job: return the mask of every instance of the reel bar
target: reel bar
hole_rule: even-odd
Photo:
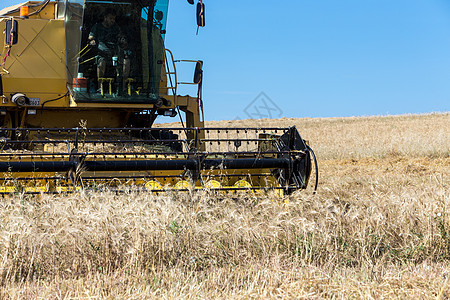
[[[83,143],[90,144],[99,144],[106,143],[104,144],[116,143],[120,142],[121,143],[150,143],[173,142],[187,141],[185,142],[195,141],[192,139],[186,139],[182,140],[178,139],[166,139],[162,140],[148,139],[115,139],[113,140],[83,140]],[[270,141],[267,139],[248,138],[236,139],[221,139],[215,138],[217,139],[201,139],[202,142],[225,142],[229,143],[237,141],[246,142],[259,142]],[[67,142],[63,140],[31,140],[27,141],[17,140],[11,140],[6,143],[17,144],[57,144]]]
[[[72,168],[75,168],[77,165],[77,163],[73,161],[11,161],[9,162],[0,162],[0,172],[66,172]]]
[[[87,171],[125,171],[168,170],[183,170],[228,169],[283,168],[288,167],[290,163],[289,159],[281,158],[266,158],[260,159],[257,158],[253,159],[206,159],[201,161],[194,159],[158,160],[129,160],[121,161],[117,160],[99,161],[93,161],[87,160],[80,164]],[[67,172],[71,169],[76,168],[79,164],[75,161],[11,161],[7,162],[0,162],[0,172]]]
[[[150,160],[128,161],[85,161],[83,165],[87,171],[134,171],[157,170],[191,170],[234,169],[286,168],[290,162],[288,159],[281,158],[279,159],[207,159],[201,162],[195,159],[181,160]]]
[[[52,158],[54,159],[58,157],[62,159],[66,159],[72,155],[73,156],[100,157],[108,158],[126,157],[134,156],[134,158],[145,158],[148,156],[155,156],[152,158],[167,157],[172,157],[175,159],[174,155],[178,157],[182,156],[187,157],[194,155],[208,157],[228,157],[233,156],[240,157],[244,156],[265,157],[269,156],[271,157],[286,154],[305,153],[301,151],[260,151],[258,152],[183,152],[179,153],[175,152],[80,152],[75,154],[65,153],[0,153],[0,158],[7,157],[10,159],[21,159],[22,157],[37,158]]]
[[[112,179],[129,179],[134,180],[141,179],[139,180],[156,179],[168,179],[166,178],[174,179],[178,178],[183,179],[188,179],[187,176],[179,175],[157,175],[137,176],[122,176],[116,176]],[[206,176],[207,178],[228,177],[256,177],[266,177],[272,175],[269,173],[263,173],[247,174],[241,173],[243,174],[210,174]],[[99,176],[83,176],[82,180],[111,180],[113,177]],[[30,178],[21,178],[22,181],[26,179],[30,180]],[[61,177],[57,178],[61,180]],[[8,179],[11,180],[12,178]],[[40,178],[43,179],[45,178]]]
[[[277,133],[278,132],[284,132],[288,131],[294,127],[284,128],[260,127],[238,127],[222,128],[218,127],[204,128],[184,128],[176,127],[172,128],[168,127],[164,128],[164,127],[158,128],[154,127],[150,128],[140,127],[142,128],[0,128],[0,134],[7,131],[17,131],[40,132],[53,132],[62,133],[66,132],[70,133],[75,132],[120,132],[143,131],[153,131],[157,132],[162,130],[181,131],[204,131],[208,132],[213,131],[223,132],[232,131],[268,131]]]

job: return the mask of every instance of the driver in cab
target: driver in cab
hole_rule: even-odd
[[[119,51],[123,51],[123,61],[119,62],[119,63],[123,64],[123,77],[125,81],[128,77],[130,72],[130,64],[129,51],[126,51],[128,45],[125,37],[122,33],[116,21],[116,12],[111,9],[107,9],[104,14],[102,22],[94,25],[91,30],[88,38],[90,45],[98,47],[98,54],[96,59],[97,69],[97,74],[98,78],[104,78],[108,61],[115,67],[117,66]]]

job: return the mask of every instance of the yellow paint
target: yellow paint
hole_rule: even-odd
[[[18,23],[19,33],[18,43],[12,46],[10,56],[6,58],[5,68],[10,73],[5,75],[5,79],[9,77],[16,79],[29,79],[33,78],[35,82],[28,82],[28,85],[33,85],[38,89],[46,79],[66,79],[66,63],[64,33],[64,20],[58,20],[17,19]],[[9,88],[5,85],[6,91]],[[2,23],[3,27],[7,25]]]
[[[49,191],[47,190],[49,190],[47,186],[40,186],[38,187],[25,187],[24,190],[25,192],[30,193],[42,192],[44,193]]]
[[[99,81],[101,91],[101,95],[104,96],[104,83],[107,83],[108,85],[108,94],[111,95],[112,95],[112,82],[115,80],[112,78],[98,78],[98,83]]]
[[[9,186],[3,186],[1,187],[0,188],[0,193],[14,193],[15,191],[15,187]]]
[[[155,181],[149,181],[145,184],[145,188],[149,189],[150,190],[163,190],[163,188],[159,182]]]
[[[251,189],[252,187],[252,186],[248,181],[244,180],[240,180],[236,182],[233,186],[235,188],[246,188]]]
[[[136,81],[132,78],[128,78],[127,80],[126,78],[126,82],[125,80],[127,86],[128,94],[130,97],[132,94],[132,83],[133,83]]]
[[[191,189],[192,186],[188,181],[182,180],[178,182],[177,182],[174,188],[177,189],[189,189],[187,190]]]
[[[81,187],[77,186],[75,189],[73,186],[58,186],[57,188],[56,186],[56,191],[60,193],[70,192],[79,191],[81,190]]]
[[[215,180],[211,180],[209,181],[205,184],[205,188],[210,189],[218,189],[222,188],[222,184],[219,181]]]

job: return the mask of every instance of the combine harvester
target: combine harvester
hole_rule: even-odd
[[[203,189],[226,191],[250,190],[254,192],[273,190],[285,195],[307,187],[312,167],[311,158],[314,154],[295,128],[204,128],[202,92],[202,61],[175,61],[171,52],[164,47],[168,6],[168,0],[46,0],[41,2],[31,1],[3,9],[0,13],[0,24],[3,35],[2,69],[0,79],[0,148],[0,193],[50,193],[71,192],[81,189],[108,189],[123,191],[131,188],[155,192]],[[177,95],[178,81],[175,63],[192,63],[195,73],[192,84],[198,86],[198,94],[194,97]],[[180,116],[182,128],[174,129],[152,128],[157,116],[175,117]],[[200,0],[196,11],[198,27],[205,26],[205,6]]]

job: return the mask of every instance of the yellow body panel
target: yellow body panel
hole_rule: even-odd
[[[30,98],[39,98],[41,103],[53,99],[60,97],[65,94],[67,90],[66,79],[66,64],[64,34],[64,20],[52,20],[18,19],[19,32],[18,43],[12,46],[10,54],[6,59],[5,70],[2,75],[4,95],[8,96],[15,93],[24,93]],[[51,106],[68,107],[68,99],[64,98],[59,101],[51,103]],[[2,104],[5,105],[16,106],[11,102]],[[5,23],[1,23],[4,31]]]
[[[26,115],[26,127],[39,128],[72,128],[84,126],[92,128],[99,128],[104,127],[104,124],[109,124],[109,126],[115,128],[124,127],[127,121],[126,116],[127,112],[118,110],[46,110],[45,117],[39,113],[32,115]]]

